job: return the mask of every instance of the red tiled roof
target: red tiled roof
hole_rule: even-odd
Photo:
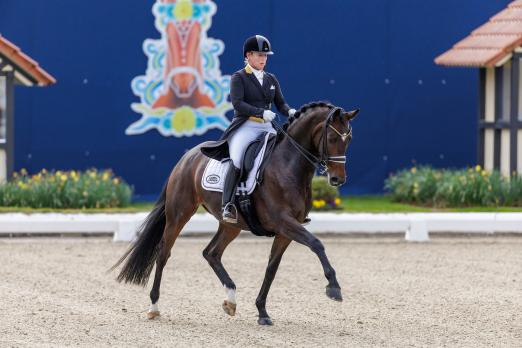
[[[507,8],[490,18],[490,20],[475,30],[467,37],[456,44],[452,48],[436,58],[435,63],[440,65],[455,66],[488,67],[494,66],[518,47],[522,45],[522,0],[517,0],[510,3]]]
[[[11,42],[0,35],[0,54],[10,61],[18,66],[18,69],[20,69],[35,80],[37,85],[42,86],[53,84],[56,82],[56,79],[39,66],[39,64],[21,51],[18,47]]]

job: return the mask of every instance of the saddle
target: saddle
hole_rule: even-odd
[[[251,196],[256,187],[262,183],[265,169],[276,145],[276,136],[272,134],[264,132],[248,145],[244,154],[239,183],[236,191],[235,204],[238,209],[238,213],[242,215],[247,223],[251,232],[258,236],[266,236],[271,237],[275,235],[273,232],[267,231],[262,228],[255,211],[255,205]],[[221,162],[211,159],[205,169],[202,179],[202,187],[207,190],[222,192],[223,190],[224,176],[230,164],[229,159]]]
[[[244,218],[252,233],[257,236],[274,237],[275,233],[265,230],[260,223],[256,213],[254,201],[252,199],[251,194],[247,193],[247,190],[241,190],[241,186],[239,185],[235,200],[236,206]],[[266,135],[262,134],[247,147],[243,160],[243,163],[240,184],[243,180],[243,176],[248,174],[254,167],[255,161],[260,151],[263,149],[264,141]],[[257,182],[259,186],[263,179],[264,170],[275,147],[276,141],[276,136],[271,134],[267,140],[262,159],[258,169]]]

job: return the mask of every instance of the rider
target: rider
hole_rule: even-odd
[[[234,117],[231,124],[225,131],[220,140],[209,145],[202,147],[202,152],[209,157],[219,160],[230,156],[231,162],[225,180],[222,201],[222,215],[224,222],[237,223],[237,211],[233,200],[240,176],[243,156],[247,146],[263,132],[276,133],[271,123],[276,114],[270,110],[273,102],[278,111],[287,116],[293,116],[296,110],[289,107],[284,98],[278,81],[273,74],[264,71],[268,56],[273,54],[270,43],[266,37],[258,35],[247,38],[244,44],[243,50],[246,66],[232,75],[230,95],[234,110]]]

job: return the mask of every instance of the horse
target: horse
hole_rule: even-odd
[[[305,245],[319,257],[327,282],[326,296],[336,301],[342,301],[341,287],[321,241],[303,227],[302,223],[311,209],[311,184],[313,176],[318,168],[327,173],[329,184],[337,187],[346,182],[346,153],[352,138],[352,128],[350,122],[358,113],[358,109],[347,111],[324,102],[315,102],[303,105],[283,127],[273,123],[279,130],[276,146],[266,166],[262,183],[251,195],[259,221],[264,229],[275,234],[263,282],[256,300],[256,305],[259,314],[258,325],[273,325],[266,308],[266,298],[284,252],[292,241]],[[244,218],[240,215],[236,224],[224,223],[221,218],[221,193],[204,190],[201,185],[201,179],[209,158],[201,153],[200,148],[209,142],[203,142],[185,153],[173,169],[154,207],[141,226],[136,240],[119,260],[112,269],[125,262],[117,278],[119,282],[132,283],[146,286],[155,262],[156,266],[153,284],[150,294],[151,305],[146,317],[152,319],[160,315],[158,304],[162,273],[173,246],[183,227],[196,212],[200,205],[220,222],[217,232],[203,251],[203,255],[225,288],[227,298],[222,305],[224,311],[232,317],[236,312],[236,286],[221,262],[221,258],[228,245],[239,235],[240,231],[249,229]]]

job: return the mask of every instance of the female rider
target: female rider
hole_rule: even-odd
[[[219,161],[230,156],[231,162],[225,180],[222,201],[222,217],[225,222],[236,223],[238,214],[233,200],[240,176],[241,168],[244,152],[249,144],[264,132],[276,133],[271,122],[276,114],[270,110],[273,102],[279,112],[287,116],[293,116],[296,110],[289,107],[284,98],[278,81],[274,75],[265,71],[268,55],[272,55],[271,45],[267,38],[260,35],[256,35],[247,39],[244,43],[243,50],[246,66],[232,75],[230,96],[234,109],[234,117],[231,124],[225,131],[220,140],[205,146],[201,149],[204,154]]]

